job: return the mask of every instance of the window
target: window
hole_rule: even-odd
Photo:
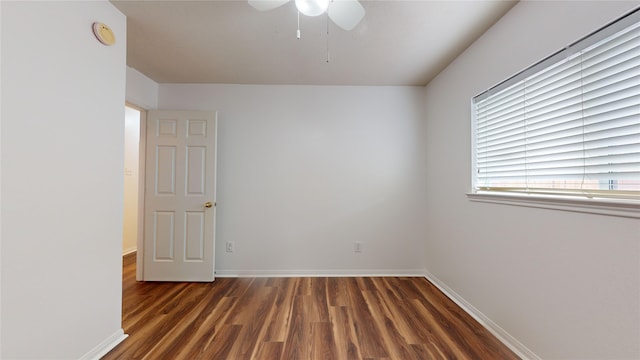
[[[582,199],[610,198],[633,202],[636,208],[640,199],[640,11],[636,11],[564,49],[473,99],[474,165],[473,194],[516,195],[538,195],[543,198],[563,198]]]

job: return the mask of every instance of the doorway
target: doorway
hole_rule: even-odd
[[[124,188],[123,231],[123,256],[137,251],[137,244],[139,215],[139,161],[140,127],[141,111],[125,105],[124,164]]]
[[[143,277],[142,256],[143,249],[144,189],[145,176],[146,110],[126,102],[125,107],[124,147],[124,156],[123,227],[122,251],[123,256],[129,254],[136,257],[136,280],[141,281]]]
[[[126,103],[125,110],[125,134],[123,234],[123,254],[136,254],[136,280],[141,281],[155,280],[160,281],[214,281],[215,239],[215,208],[217,115],[215,111],[147,111]],[[147,139],[147,115],[152,119],[150,135]],[[150,170],[145,167],[145,157],[151,157]],[[145,227],[149,228],[152,235],[149,239],[145,239]],[[152,143],[152,151],[148,152],[147,141]],[[145,247],[155,250],[145,255]],[[157,142],[170,142],[159,147]],[[158,200],[162,204],[158,211]],[[161,269],[160,273],[151,271]],[[175,191],[179,188],[185,191]]]

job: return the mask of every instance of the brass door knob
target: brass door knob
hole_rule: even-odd
[[[203,205],[207,208],[211,208],[213,205],[213,203],[211,202],[207,202]]]

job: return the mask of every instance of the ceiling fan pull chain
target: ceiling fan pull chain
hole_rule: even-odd
[[[300,25],[300,12],[298,9],[297,14],[297,39],[299,40],[301,38]]]
[[[328,64],[330,60],[329,41],[329,25],[330,27],[329,20],[329,16],[327,11],[326,22],[326,44],[326,48],[327,52],[326,57],[326,61]]]

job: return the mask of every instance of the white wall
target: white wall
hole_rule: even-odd
[[[136,106],[147,110],[156,109],[158,102],[158,84],[140,72],[133,68],[127,67],[126,70],[126,101]]]
[[[215,110],[219,111],[216,265],[217,275],[244,274],[286,274],[423,273],[424,218],[423,213],[424,188],[422,127],[423,121],[423,87],[375,87],[198,85],[160,84],[159,107],[165,109]],[[235,252],[226,254],[224,244],[227,240],[235,242]],[[362,241],[364,252],[357,254],[353,251],[355,241]]]
[[[640,359],[640,221],[632,219],[471,202],[464,195],[470,188],[470,100],[473,96],[604,25],[639,4],[635,2],[524,2],[517,5],[434,80],[426,88],[427,126],[426,135],[428,210],[424,217],[427,227],[425,250],[427,270],[543,359]]]
[[[123,139],[124,127],[126,24],[125,17],[106,1],[76,2],[2,2],[2,80],[1,138],[2,200],[2,307],[1,311],[2,335],[2,359],[77,359],[109,341],[116,341],[121,335],[121,268]],[[118,43],[110,48],[99,43],[92,34],[91,26],[94,21],[105,22],[115,33]]]

